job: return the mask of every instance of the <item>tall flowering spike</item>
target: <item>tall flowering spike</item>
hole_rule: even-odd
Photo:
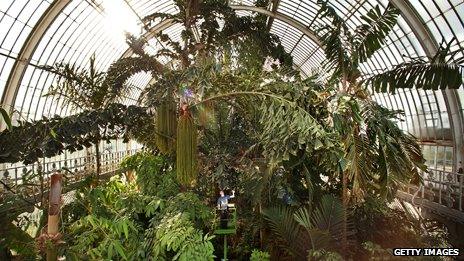
[[[197,167],[197,130],[192,117],[186,106],[183,106],[179,119],[177,127],[177,152],[176,156],[177,178],[180,184],[187,186],[193,185],[195,182],[198,174]]]

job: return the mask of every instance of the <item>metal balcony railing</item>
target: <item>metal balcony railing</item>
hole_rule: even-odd
[[[419,187],[415,186],[408,186],[402,189],[403,191],[416,196],[415,199],[424,199],[458,211],[463,211],[464,203],[463,192],[464,178],[464,174],[438,170],[431,170],[427,173],[423,173],[424,185]]]
[[[66,176],[68,184],[80,181],[90,174],[96,172],[96,157],[92,155],[69,159],[46,162],[39,162],[23,166],[15,166],[0,170],[1,180],[3,184],[0,185],[0,192],[3,193],[9,190],[4,187],[8,186],[10,192],[19,193],[23,195],[29,193],[33,194],[38,190],[40,185],[48,186],[48,180],[52,174],[59,170]],[[132,155],[138,151],[138,149],[132,149],[134,150],[129,150],[113,152],[105,152],[101,154],[101,175],[106,174],[117,170],[122,159],[128,156]],[[30,184],[32,186],[25,186]]]
[[[418,187],[413,185],[403,186],[398,194],[399,197],[411,201],[417,206],[432,208],[436,211],[440,212],[444,215],[452,215],[461,219],[464,223],[464,174],[438,170],[429,170],[429,173],[422,173],[424,184]],[[87,156],[70,159],[54,161],[43,163],[36,163],[25,166],[14,166],[0,171],[0,177],[3,183],[0,187],[0,196],[7,191],[3,184],[8,185],[14,193],[20,194],[24,196],[37,193],[39,190],[38,184],[43,184],[47,186],[50,175],[58,170],[62,170],[66,176],[68,184],[79,182],[88,175],[95,172],[96,166],[95,156]],[[101,174],[106,174],[118,170],[122,159],[139,151],[138,149],[123,151],[102,153],[101,158]],[[42,172],[43,182],[38,179],[38,172]],[[20,186],[26,183],[36,184],[33,186]]]

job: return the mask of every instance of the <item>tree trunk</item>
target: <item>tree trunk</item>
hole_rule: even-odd
[[[49,200],[49,204],[47,233],[49,237],[56,237],[59,233],[59,221],[61,202],[61,190],[62,174],[53,174],[51,177],[50,189]],[[56,242],[54,242],[47,247],[47,261],[56,261],[58,257],[58,251],[57,247]]]
[[[343,186],[342,191],[342,201],[345,212],[344,216],[343,229],[343,234],[342,243],[343,251],[344,253],[347,249],[347,220],[348,200],[348,191],[347,187],[348,179],[346,171],[341,170],[342,172],[342,177],[343,181],[342,182]]]
[[[347,220],[348,200],[349,202],[348,193],[348,177],[346,171],[345,172],[340,164],[339,166],[342,178],[342,203],[345,211],[344,218],[343,227],[343,231],[342,244],[343,252],[346,253],[347,247]],[[347,77],[344,69],[343,71],[343,75],[342,84],[343,92],[347,93],[348,92],[348,88]]]
[[[97,138],[95,144],[95,148],[96,166],[96,175],[97,181],[101,173],[101,165],[100,150],[99,146],[100,140],[101,139]]]

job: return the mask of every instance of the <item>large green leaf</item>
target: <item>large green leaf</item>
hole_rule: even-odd
[[[342,239],[344,231],[345,222],[345,218],[347,214],[340,200],[333,195],[328,195],[322,196],[320,206],[313,211],[312,219],[312,223],[314,227],[322,231],[327,231],[333,241],[334,242],[338,242]],[[349,230],[347,236],[351,236],[352,232]],[[347,224],[347,227],[350,228],[350,224]]]
[[[456,52],[450,52],[451,45],[454,39],[445,45],[442,45],[435,56],[429,59],[425,57],[414,58],[407,62],[402,63],[395,66],[391,69],[372,76],[365,81],[366,84],[371,84],[373,89],[378,92],[387,92],[394,93],[396,89],[409,88],[414,88],[427,90],[450,89],[457,89],[461,87],[463,83],[463,77],[462,72],[464,59],[462,58],[455,60]]]
[[[360,25],[356,28],[353,40],[354,51],[353,58],[359,62],[364,62],[375,53],[374,52],[381,48],[385,42],[385,39],[388,34],[396,24],[400,11],[390,3],[389,3],[383,13],[378,5],[374,8],[368,11],[365,15],[360,16],[364,23]]]
[[[283,206],[278,207],[272,207],[264,210],[263,214],[266,220],[269,221],[269,225],[277,242],[279,242],[279,246],[285,250],[291,255],[295,257],[304,257],[304,253],[301,253],[301,244],[306,244],[309,242],[302,242],[301,233],[299,225],[294,219],[293,212],[290,208]]]
[[[6,125],[9,130],[13,129],[12,128],[12,124],[11,119],[8,113],[5,109],[0,107],[0,113],[2,116],[2,118]]]

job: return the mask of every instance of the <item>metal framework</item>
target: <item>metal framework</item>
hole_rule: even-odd
[[[1,105],[5,108],[10,108],[11,113],[15,102],[19,86],[25,72],[35,50],[46,32],[55,20],[57,17],[70,2],[72,0],[59,0],[52,3],[39,20],[29,35],[16,59],[7,82],[4,92],[1,98]]]
[[[98,6],[121,2],[134,13],[134,19],[140,23],[140,19],[154,12],[171,13],[178,12],[172,0],[155,1],[151,0],[25,0],[21,1],[1,0],[0,5],[0,89],[2,107],[17,111],[15,117],[35,119],[56,114],[65,115],[73,112],[62,106],[60,98],[43,97],[56,77],[33,65],[49,65],[62,61],[74,63],[78,66],[84,66],[91,55],[96,54],[99,69],[104,70],[115,60],[133,55],[122,37],[114,37],[112,24],[108,23],[106,15]],[[395,95],[375,94],[375,100],[388,108],[405,110],[405,120],[399,123],[401,127],[419,138],[432,173],[427,179],[429,190],[436,194],[433,201],[462,212],[462,177],[456,173],[464,161],[464,118],[463,114],[464,92],[462,88],[458,90],[435,91],[411,90],[400,91]],[[464,2],[457,0],[389,0],[402,12],[398,24],[389,36],[386,46],[375,54],[369,61],[361,65],[362,72],[367,74],[377,69],[390,67],[403,61],[408,56],[433,56],[441,42],[457,38],[452,48],[460,57],[464,56]],[[318,16],[317,0],[275,0],[267,7],[256,7],[253,0],[230,0],[229,4],[241,15],[249,15],[255,12],[269,16],[268,22],[269,30],[280,37],[283,45],[294,57],[295,67],[300,69],[307,76],[325,60],[323,48],[312,32],[320,25],[329,22]],[[335,0],[329,2],[353,29],[360,21],[360,17],[376,5],[383,7],[389,2],[385,0],[361,0],[357,1]],[[141,25],[140,33],[151,43],[147,51],[154,52],[163,46],[155,39],[155,34],[161,30],[175,39],[179,39],[182,26],[166,19],[148,30]],[[127,105],[136,103],[142,90],[151,80],[150,74],[140,73],[127,81],[136,88],[126,99]],[[78,153],[58,157],[54,160],[84,156]],[[421,196],[428,197],[426,190]]]

